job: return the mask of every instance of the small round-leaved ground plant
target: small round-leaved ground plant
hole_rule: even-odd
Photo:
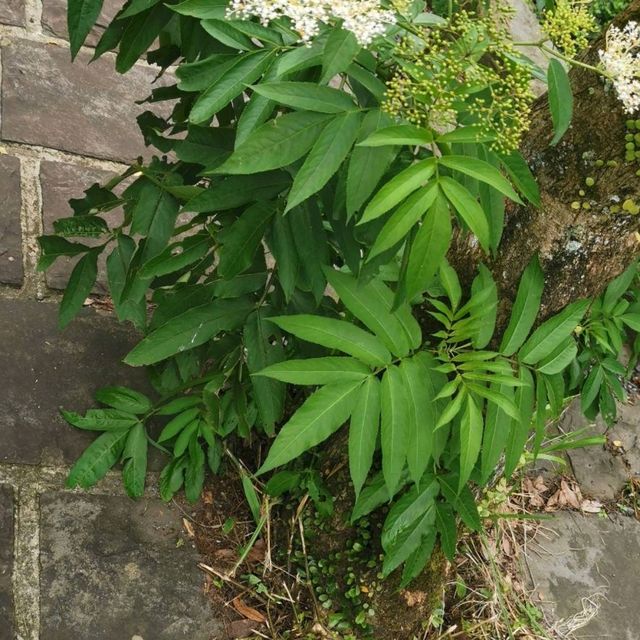
[[[145,139],[159,154],[71,202],[74,215],[55,222],[55,234],[40,238],[43,270],[62,255],[78,258],[59,310],[62,328],[78,313],[95,282],[99,255],[106,252],[109,290],[119,320],[131,323],[144,335],[124,362],[147,369],[158,400],[124,387],[105,388],[95,395],[102,408],[62,415],[74,427],[101,432],[70,471],[69,486],[91,487],[119,462],[130,496],[143,495],[149,445],[168,455],[159,490],[167,500],[184,487],[188,500],[197,501],[208,469],[215,475],[236,441],[268,443],[268,454],[259,467],[246,459],[242,480],[257,521],[262,517],[254,486],[270,477],[265,490],[278,494],[297,481],[286,465],[312,466],[325,441],[342,431],[355,496],[354,520],[390,503],[381,537],[385,575],[401,567],[405,585],[422,571],[436,543],[452,558],[460,519],[473,530],[481,527],[474,492],[539,452],[546,422],[561,412],[565,398],[580,391],[586,415],[613,418],[623,370],[616,359],[627,330],[640,328],[640,303],[634,290],[635,264],[596,301],[577,300],[542,323],[538,320],[545,279],[537,257],[524,270],[510,314],[496,330],[499,296],[491,271],[480,263],[472,282],[462,282],[446,257],[454,235],[480,245],[488,260],[499,253],[506,202],[540,204],[538,187],[517,147],[529,124],[530,78],[539,73],[493,16],[449,9],[440,16],[426,11],[425,2],[222,0],[129,0],[104,32],[95,56],[116,49],[116,70],[126,73],[144,54],[164,75],[148,102],[168,104],[137,118]],[[554,58],[549,69],[549,100],[557,144],[571,122],[571,95],[565,67]],[[71,54],[77,53],[100,11],[101,0],[69,0]],[[121,207],[120,221],[109,225],[102,214]],[[609,76],[619,67],[606,59]],[[625,73],[635,64],[629,51]]]

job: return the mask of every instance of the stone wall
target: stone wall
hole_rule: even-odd
[[[136,124],[136,115],[144,109],[134,102],[147,96],[156,72],[142,61],[124,76],[116,74],[111,53],[88,65],[101,32],[121,4],[122,0],[106,0],[102,15],[75,62],[71,63],[66,26],[66,0],[0,0],[0,284],[16,288],[26,297],[44,298],[50,291],[64,287],[72,265],[60,262],[45,275],[36,271],[38,257],[37,238],[42,232],[51,232],[53,219],[71,214],[67,202],[72,197],[78,197],[94,182],[103,180],[146,151]]]

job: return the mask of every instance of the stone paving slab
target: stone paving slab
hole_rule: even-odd
[[[135,503],[125,498],[51,492],[41,496],[41,577],[40,637],[44,640],[68,640],[72,638],[98,640],[131,640],[135,635],[145,640],[212,640],[224,637],[222,625],[214,620],[202,588],[203,578],[196,566],[197,556],[189,543],[181,544],[180,515],[158,500],[143,500]]]
[[[12,581],[13,555],[14,518],[13,492],[10,486],[0,485],[0,640],[14,640]]]
[[[529,543],[528,562],[534,593],[551,619],[561,626],[562,622],[591,607],[594,602],[599,609],[597,614],[586,626],[575,631],[572,637],[576,640],[638,640],[640,625],[640,610],[638,595],[640,591],[640,523],[633,519],[614,514],[608,518],[582,515],[570,512],[561,512],[549,523],[545,523],[544,535],[539,533],[535,542]]]
[[[93,406],[93,394],[98,387],[112,384],[130,384],[139,390],[147,387],[143,370],[122,366],[121,361],[136,340],[130,330],[110,318],[87,309],[62,332],[57,327],[58,305],[53,303],[5,299],[0,301],[0,429],[0,462],[35,464],[43,462],[59,462],[72,463],[96,435],[68,427],[59,414],[59,407],[81,411]]]
[[[25,14],[24,5],[22,0],[3,0],[0,3],[0,24],[16,26],[25,26]]]
[[[16,157],[0,155],[0,281],[9,284],[21,284],[23,279],[22,248],[22,234],[20,220],[20,214],[22,201],[20,160]]]
[[[2,139],[22,143],[38,145],[94,157],[127,162],[144,153],[145,148],[135,117],[146,108],[135,104],[135,100],[146,98],[150,92],[155,73],[152,69],[135,66],[124,76],[117,74],[112,57],[108,55],[88,65],[90,55],[83,50],[71,64],[69,51],[66,47],[23,40],[14,40],[2,47]]]

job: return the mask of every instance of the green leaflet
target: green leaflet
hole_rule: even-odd
[[[489,185],[517,203],[521,203],[521,200],[511,185],[494,166],[482,160],[468,156],[447,155],[438,160],[438,164],[462,173]]]
[[[201,19],[220,18],[224,18],[228,5],[228,0],[185,0],[182,2],[171,6],[172,10],[182,15],[189,16]]]
[[[575,329],[584,315],[589,305],[589,300],[581,300],[569,305],[559,313],[542,324],[531,336],[520,349],[518,353],[520,361],[526,364],[536,364],[551,354]]]
[[[535,206],[539,207],[541,203],[539,188],[534,176],[533,175],[521,153],[517,151],[513,151],[510,155],[499,155],[500,159],[504,167],[515,185],[525,198]]]
[[[455,559],[457,547],[457,522],[451,505],[445,502],[438,501],[435,505],[435,520],[436,528],[440,537],[442,549],[447,559],[451,562]]]
[[[537,370],[541,373],[549,375],[557,374],[563,371],[569,366],[576,356],[578,352],[578,347],[574,338],[570,336],[557,347],[554,351],[537,364]]]
[[[525,447],[526,442],[530,432],[535,400],[535,386],[532,374],[527,367],[520,366],[519,378],[525,385],[517,388],[515,394],[515,404],[519,408],[520,414],[519,419],[512,421],[506,448],[505,457],[505,476],[510,478],[518,464]]]
[[[245,325],[243,333],[243,339],[247,355],[246,361],[250,373],[255,374],[264,370],[268,365],[272,365],[284,359],[283,350],[279,342],[272,344],[271,339],[274,328],[268,321],[263,310],[258,310],[250,315]],[[285,385],[276,380],[264,377],[252,376],[251,380],[254,393],[254,397],[262,422],[270,433],[273,429],[275,424],[281,420],[284,412],[285,402]]]
[[[448,203],[442,194],[438,194],[435,200],[414,239],[409,256],[405,277],[406,296],[410,300],[425,291],[436,274],[448,250],[452,235],[452,230]]]
[[[466,188],[454,180],[446,176],[439,177],[439,183],[445,195],[453,207],[472,232],[475,234],[484,250],[488,251],[491,243],[489,227],[485,212],[481,208],[477,201]]]
[[[147,454],[148,442],[144,426],[140,422],[131,429],[127,438],[122,457],[124,464],[122,473],[124,485],[128,495],[132,498],[136,498],[141,497],[144,493],[147,465]]]
[[[61,410],[61,415],[68,423],[77,428],[85,430],[96,431],[116,431],[131,428],[139,422],[139,418],[135,415],[126,410],[114,409],[109,408],[107,409],[89,409],[84,417],[74,412]]]
[[[356,145],[352,152],[349,162],[346,183],[346,200],[347,214],[350,219],[364,204],[372,194],[398,152],[398,148],[393,146],[383,147],[360,147]],[[359,135],[359,142],[374,131],[391,122],[391,117],[379,109],[374,109],[365,114]]]
[[[358,381],[349,384],[329,385],[322,387],[306,400],[287,423],[282,427],[270,449],[268,456],[257,474],[262,474],[270,470],[287,463],[325,440],[336,431],[347,421],[353,410],[353,401],[362,382]]]
[[[380,381],[374,376],[369,376],[358,392],[350,422],[349,433],[348,452],[350,473],[354,486],[354,490],[357,498],[366,479],[372,464],[380,425]]]
[[[570,125],[573,113],[573,96],[571,86],[568,75],[563,65],[559,60],[552,58],[549,63],[547,79],[548,79],[548,98],[554,129],[554,135],[550,144],[554,146],[561,140]]]
[[[270,236],[267,241],[276,262],[277,271],[281,287],[287,302],[289,302],[294,292],[298,278],[300,267],[298,255],[291,228],[291,216],[285,216],[277,212],[272,227]]]
[[[241,144],[224,164],[216,169],[217,173],[240,174],[253,174],[287,166],[298,160],[307,153],[332,117],[327,114],[308,112],[294,112],[280,117],[263,125],[251,134],[246,141]]]
[[[426,384],[425,378],[431,373],[416,359],[406,359],[400,364],[399,368],[402,375],[408,399],[408,433],[407,462],[411,478],[416,484],[420,482],[431,461],[433,450],[433,433],[436,422],[433,389],[433,385]]]
[[[97,278],[97,262],[100,252],[99,250],[92,250],[82,256],[74,268],[69,279],[60,307],[59,314],[59,327],[62,329],[66,327],[82,308],[85,300],[90,294]]]
[[[345,111],[354,110],[356,106],[352,99],[344,92],[334,88],[319,86],[313,83],[281,81],[258,84],[252,87],[255,92],[264,97],[273,101],[298,110],[324,113],[329,114],[338,114]]]
[[[513,420],[497,403],[489,402],[486,411],[485,426],[481,452],[481,482],[486,483],[495,471],[508,439]],[[512,385],[504,384],[493,384],[490,388],[501,396],[513,401],[514,393]]]
[[[324,357],[293,360],[273,364],[253,374],[257,376],[264,376],[291,384],[302,385],[317,385],[345,383],[361,380],[371,376],[371,370],[357,359],[348,357]]]
[[[419,520],[412,526],[404,530],[385,551],[382,573],[387,576],[395,569],[412,556],[415,552],[419,550],[425,538],[429,539],[433,534],[434,520],[435,516],[434,501]],[[430,545],[433,546],[433,538]]]
[[[504,334],[500,348],[501,353],[506,356],[510,356],[520,348],[528,336],[537,316],[544,286],[544,276],[539,263],[538,257],[534,256],[522,275],[515,302],[511,311],[510,321]]]
[[[242,93],[248,85],[256,81],[266,70],[273,60],[275,53],[269,50],[262,50],[237,56],[231,65],[221,77],[199,96],[194,105],[189,116],[189,121],[195,124],[203,123],[220,111],[232,100]]]
[[[356,140],[361,120],[360,112],[350,111],[337,116],[327,124],[317,139],[303,165],[296,175],[288,198],[286,211],[289,211],[320,190],[330,179],[335,174],[346,158]]]
[[[128,435],[128,430],[120,430],[102,433],[82,454],[74,464],[67,479],[66,486],[70,488],[80,487],[87,490],[101,480],[120,458]]]
[[[460,491],[466,484],[472,472],[476,462],[479,456],[483,433],[484,425],[481,407],[480,408],[471,395],[467,395],[465,409],[462,414],[460,422],[460,466],[458,491]]]
[[[301,314],[302,315],[282,316],[269,318],[269,321],[274,323],[284,330],[304,340],[315,343],[330,349],[337,349],[368,364],[376,366],[383,366],[391,362],[391,354],[377,338],[371,334],[348,322],[320,316]]]
[[[240,217],[220,236],[221,248],[219,253],[220,259],[218,270],[221,276],[226,279],[230,279],[248,269],[253,262],[254,256],[260,246],[268,224],[276,211],[273,203],[267,202],[259,202],[244,211]]]
[[[406,306],[401,307],[398,311],[392,312],[393,293],[379,280],[373,280],[365,284],[359,283],[357,279],[346,274],[327,268],[325,272],[328,282],[332,286],[347,309],[380,339],[389,350],[396,356],[406,356],[411,348],[417,348],[421,342],[421,332],[418,324],[411,314],[410,309]]]
[[[69,0],[67,11],[67,22],[72,60],[76,56],[79,50],[99,16],[103,4],[103,0]]]
[[[145,414],[152,410],[153,406],[150,400],[143,394],[135,390],[120,386],[102,387],[94,395],[96,401],[107,405],[119,410],[136,414]]]
[[[408,446],[408,402],[403,377],[398,367],[389,365],[382,379],[381,390],[381,429],[382,469],[389,494],[394,494],[400,482],[406,462]]]
[[[465,485],[459,492],[458,490],[459,482],[455,474],[450,474],[446,476],[438,476],[438,481],[443,495],[449,504],[451,504],[467,527],[474,531],[479,531],[482,526],[475,499],[469,487]]]
[[[183,351],[189,350],[206,342],[223,330],[228,331],[238,327],[248,314],[253,305],[244,299],[220,300],[193,308],[171,319],[166,323],[148,335],[125,357],[124,361],[131,366],[139,366],[153,364]]]
[[[430,144],[433,140],[433,134],[427,129],[412,125],[393,125],[377,131],[373,133],[364,141],[359,143],[359,146],[368,146],[375,147],[379,146],[412,145],[410,146]]]
[[[381,188],[371,200],[358,223],[363,224],[378,218],[401,202],[409,195],[428,182],[435,172],[435,159],[429,159],[418,162],[399,173]]]
[[[425,188],[415,192],[406,199],[396,210],[379,233],[369,253],[368,261],[402,241],[429,209],[439,194],[438,184],[434,182]]]
[[[322,74],[320,80],[320,84],[326,84],[335,76],[346,71],[354,60],[361,48],[352,32],[344,29],[338,29],[334,28],[330,33],[325,44],[322,57]]]

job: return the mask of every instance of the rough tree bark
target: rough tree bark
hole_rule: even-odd
[[[485,261],[491,268],[499,288],[503,323],[515,294],[520,276],[534,254],[538,252],[545,277],[545,289],[541,318],[549,316],[576,299],[597,295],[638,256],[640,245],[636,233],[640,226],[640,216],[612,212],[611,207],[628,199],[640,204],[640,179],[636,174],[640,164],[625,162],[625,121],[633,117],[624,113],[612,87],[604,85],[603,79],[590,70],[574,67],[570,73],[574,97],[574,113],[571,127],[557,147],[548,146],[554,134],[546,94],[537,99],[533,107],[531,128],[525,138],[521,149],[538,181],[542,203],[540,207],[510,205],[506,212],[504,235],[498,256],[490,261],[467,238],[458,237],[449,257],[465,282],[470,282],[478,262]],[[630,20],[640,20],[640,0],[634,0],[627,10],[616,19],[615,23],[622,26]],[[580,59],[594,66],[598,61],[598,51],[606,46],[603,34]],[[587,176],[596,180],[592,188],[586,185]],[[605,162],[600,168],[594,164],[598,158]],[[578,201],[582,207],[577,210],[570,205]],[[615,166],[607,166],[607,161],[615,161]]]

